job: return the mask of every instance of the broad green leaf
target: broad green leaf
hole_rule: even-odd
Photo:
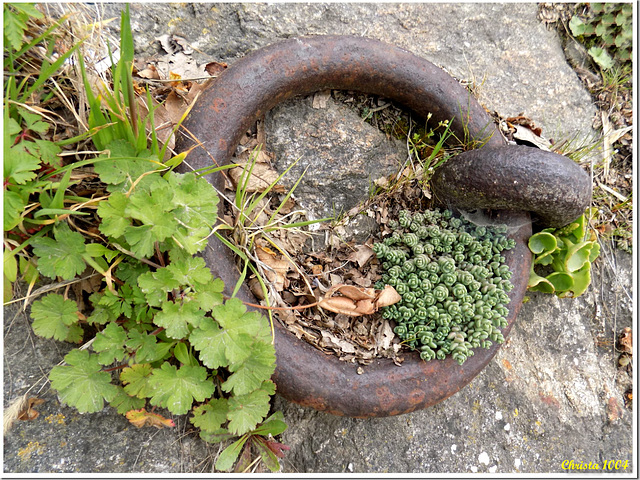
[[[546,232],[538,232],[530,237],[528,243],[529,248],[534,254],[538,255],[544,252],[549,253],[555,251],[557,247],[557,243],[556,238],[553,234]]]
[[[277,411],[268,418],[252,432],[255,435],[260,435],[265,436],[269,435],[276,436],[284,432],[288,427],[284,421],[284,417],[282,411]]]
[[[228,400],[224,398],[217,399],[213,398],[208,401],[207,403],[194,408],[192,412],[194,416],[190,419],[192,424],[197,427],[206,432],[217,432],[227,420],[228,406]]]
[[[144,258],[153,256],[155,243],[159,239],[154,233],[154,227],[151,225],[143,225],[141,226],[130,226],[125,229],[124,238],[131,246],[132,251],[136,256]]]
[[[589,260],[592,247],[595,243],[591,242],[580,242],[570,247],[567,251],[564,261],[564,267],[569,272],[573,272],[581,269]]]
[[[137,179],[146,172],[152,171],[157,169],[157,165],[152,162],[147,158],[142,157],[136,158],[136,150],[134,146],[126,140],[117,139],[110,142],[107,146],[108,153],[97,158],[109,158],[95,163],[94,169],[102,181],[110,185],[108,191],[115,192],[126,192]]]
[[[552,284],[556,292],[561,292],[569,290],[573,287],[574,281],[571,275],[567,273],[563,272],[553,272],[546,277],[546,280]]]
[[[125,214],[125,209],[128,204],[128,198],[123,193],[115,192],[110,195],[108,200],[99,203],[97,211],[98,215],[101,219],[99,228],[102,233],[115,239],[121,237],[124,233],[127,227],[131,226],[131,220]]]
[[[214,383],[207,376],[207,369],[201,366],[183,366],[179,369],[166,362],[160,368],[153,371],[149,381],[153,391],[153,395],[150,401],[152,405],[164,407],[176,415],[186,414],[190,409],[194,400],[201,402],[212,396],[215,390]]]
[[[597,47],[591,47],[588,51],[589,54],[600,67],[606,70],[610,69],[614,66],[614,62],[610,55],[603,48]]]
[[[109,365],[115,361],[121,361],[124,357],[125,353],[124,348],[125,342],[127,338],[127,332],[120,326],[113,322],[107,325],[103,331],[97,334],[93,344],[94,351],[98,353],[98,361],[103,365]]]
[[[179,342],[175,345],[173,353],[175,357],[181,364],[186,365],[190,365],[197,364],[197,362],[189,353],[187,345],[183,342]]]
[[[223,303],[223,297],[222,293],[224,289],[224,284],[222,280],[217,278],[203,286],[198,286],[196,293],[194,295],[194,300],[198,302],[201,308],[206,311],[210,311],[215,306]]]
[[[188,257],[185,261],[179,262],[172,262],[167,268],[179,286],[194,286],[200,284],[206,284],[212,281],[212,277],[211,272],[205,263],[204,259],[200,257]]]
[[[255,311],[247,312],[246,307],[239,298],[231,298],[222,305],[218,305],[212,309],[212,315],[221,326],[231,332],[237,332],[246,333],[261,340],[271,341],[271,335],[269,326],[267,320],[259,313]]]
[[[574,15],[571,19],[569,23],[569,27],[571,31],[573,36],[577,37],[585,34],[586,30],[586,25],[579,17]]]
[[[155,272],[148,272],[138,277],[137,282],[139,287],[149,302],[150,305],[155,306],[160,306],[167,297],[167,292],[169,292],[180,287],[178,282],[168,268],[158,268]]]
[[[10,250],[6,249],[4,255],[4,272],[5,276],[10,282],[14,282],[17,280],[18,270],[18,261],[16,260],[16,256],[12,254]]]
[[[14,228],[20,222],[21,216],[25,209],[26,204],[22,198],[18,193],[11,191],[5,189],[3,201],[3,219],[4,231],[6,232]]]
[[[86,251],[92,258],[104,256],[109,262],[118,255],[118,252],[110,249],[101,244],[97,243],[91,243],[86,245]]]
[[[544,293],[554,293],[555,289],[552,283],[545,278],[537,274],[534,270],[534,265],[532,262],[527,288],[533,291],[538,291]]]
[[[231,363],[239,363],[245,360],[251,353],[250,348],[254,341],[250,334],[222,329],[213,321],[209,318],[205,316],[200,323],[199,327],[193,330],[190,335],[189,339],[194,348],[200,352],[199,357],[203,364],[210,368],[215,369],[221,366],[227,366]]]
[[[116,386],[111,383],[111,374],[102,371],[96,355],[92,355],[86,350],[74,349],[63,358],[68,365],[54,367],[51,371],[49,377],[53,389],[57,391],[62,402],[74,407],[81,413],[93,413],[102,410],[105,401],[110,402],[117,394],[118,390]]]
[[[131,301],[122,293],[122,290],[126,289],[128,285],[124,284],[116,294],[109,290],[105,290],[98,302],[99,305],[107,306],[113,312],[116,317],[123,315],[130,318],[132,311]]]
[[[82,273],[85,269],[85,262],[82,256],[85,252],[85,247],[84,238],[80,233],[71,231],[69,227],[65,222],[54,228],[54,234],[55,240],[47,237],[42,237],[36,238],[33,242],[33,249],[35,254],[38,258],[38,270],[44,275],[51,278],[61,277],[65,280],[70,280]]]
[[[158,342],[157,337],[138,330],[129,330],[128,334],[129,338],[126,343],[126,346],[130,349],[136,352],[135,359],[137,363],[151,362],[150,363],[163,359],[174,344],[173,342]]]
[[[34,320],[32,326],[35,334],[45,338],[53,338],[59,341],[66,341],[71,331],[70,327],[78,322],[78,317],[77,315],[78,307],[75,301],[71,300],[65,300],[63,296],[58,294],[49,294],[43,298],[34,302],[31,309],[31,316]]]
[[[110,401],[110,405],[117,409],[118,414],[124,414],[132,410],[137,410],[143,408],[147,400],[133,396],[127,394],[122,387],[118,387],[118,392],[114,399]]]
[[[7,43],[10,44],[14,51],[20,50],[23,44],[23,35],[26,28],[27,17],[11,11],[5,5],[4,9],[3,22],[3,32],[5,40],[5,48],[7,48]]]
[[[221,452],[217,459],[215,464],[215,468],[220,471],[227,471],[231,469],[235,463],[244,445],[249,437],[247,436],[243,436],[235,442],[230,445]]]
[[[124,390],[126,394],[140,398],[151,397],[153,390],[149,383],[153,369],[150,364],[135,364],[130,367],[125,367],[120,374],[120,379],[124,386]]]
[[[18,112],[24,121],[26,126],[26,129],[37,133],[44,134],[49,130],[50,125],[42,120],[42,115],[31,112],[22,107],[18,107]]]
[[[229,400],[229,412],[227,417],[230,421],[228,425],[229,431],[238,435],[241,435],[254,429],[259,422],[267,415],[270,407],[270,395],[275,394],[275,387],[271,381],[264,382],[263,387],[248,394],[232,396]]]
[[[591,268],[591,264],[588,262],[586,262],[582,269],[572,273],[573,282],[573,286],[570,292],[574,298],[579,296],[583,294],[587,289],[590,284],[591,279],[590,272]],[[564,296],[569,296],[567,295],[561,295]]]
[[[229,368],[233,373],[222,385],[222,389],[227,392],[233,391],[234,395],[243,395],[253,391],[261,386],[263,382],[270,379],[275,370],[275,349],[271,343],[259,342],[254,342],[250,349],[251,354],[244,361],[239,367],[236,363]]]
[[[25,144],[30,142],[22,142],[14,146],[4,145],[4,176],[5,182],[16,184],[23,184],[28,181],[33,180],[36,176],[36,171],[40,168],[41,160],[25,150]]]
[[[165,301],[162,305],[162,311],[156,314],[153,320],[155,325],[165,328],[167,336],[177,339],[181,339],[185,338],[189,335],[190,331],[189,325],[197,327],[204,317],[205,313],[194,301],[188,302],[177,303],[170,301]]]

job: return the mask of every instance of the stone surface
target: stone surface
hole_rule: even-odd
[[[364,420],[336,417],[305,409],[277,397],[274,407],[283,411],[289,428],[281,440],[292,447],[282,463],[284,472],[515,473],[560,473],[565,459],[578,464],[607,460],[629,460],[633,459],[632,412],[623,406],[623,393],[630,384],[630,376],[616,369],[618,354],[613,347],[614,333],[632,324],[632,256],[606,251],[594,266],[594,284],[584,296],[572,301],[534,293],[523,307],[509,340],[493,362],[463,390],[434,408],[397,417]],[[545,137],[557,137],[576,134],[581,138],[589,136],[595,107],[565,60],[559,38],[537,21],[535,4],[386,4],[153,4],[132,4],[131,8],[134,33],[140,55],[161,55],[153,39],[167,33],[184,36],[198,50],[192,56],[203,62],[212,60],[232,62],[238,57],[254,49],[293,35],[318,34],[362,34],[393,43],[435,62],[460,79],[473,83],[483,105],[506,116],[524,113],[544,128]],[[209,471],[219,446],[207,446],[191,433],[186,417],[177,418],[178,430],[136,430],[112,410],[82,416],[59,404],[53,391],[37,388],[31,392],[47,399],[36,422],[19,422],[4,441],[4,472],[130,472],[167,473]],[[5,307],[4,394],[5,407],[59,362],[69,347],[34,337],[24,316],[14,318],[15,308]],[[297,112],[305,102],[293,102],[281,108]],[[116,14],[121,5],[109,5],[106,17]],[[291,143],[310,141],[300,137]]]
[[[368,197],[375,180],[396,172],[406,157],[406,146],[400,141],[387,139],[379,130],[366,123],[350,108],[329,98],[325,108],[315,109],[311,106],[311,97],[301,100],[290,100],[275,108],[265,116],[266,141],[268,150],[276,155],[274,165],[281,172],[297,161],[295,165],[283,179],[289,189],[306,171],[294,195],[303,208],[308,210],[312,218],[338,217]]]

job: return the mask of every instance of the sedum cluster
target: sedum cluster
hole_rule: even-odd
[[[507,325],[508,292],[514,287],[510,281],[511,273],[501,252],[515,247],[515,241],[506,236],[506,226],[477,226],[461,218],[454,217],[450,210],[437,210],[412,213],[402,210],[397,220],[388,223],[394,233],[381,242],[374,244],[373,249],[385,272],[375,288],[382,288],[387,284],[393,286],[402,297],[400,303],[384,308],[382,317],[396,321],[395,333],[410,347],[421,351],[422,360],[443,359],[449,354],[461,365],[473,352],[472,348],[489,348],[493,342],[504,343],[504,338],[500,330]]]

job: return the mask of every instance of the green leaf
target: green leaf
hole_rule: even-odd
[[[167,297],[167,292],[169,292],[180,287],[180,286],[168,268],[164,267],[165,268],[160,268],[154,272],[148,272],[140,276],[137,281],[139,287],[149,302],[150,305],[155,306],[160,306]]]
[[[156,336],[137,330],[130,330],[128,333],[129,339],[126,343],[126,346],[130,349],[136,351],[135,363],[154,362],[163,359],[174,344],[173,342],[158,342]]]
[[[275,371],[275,349],[271,343],[255,342],[250,349],[251,354],[244,361],[240,366],[233,365],[229,368],[234,373],[221,385],[223,390],[227,392],[232,392],[236,395],[244,395],[260,387],[264,381],[269,380]]]
[[[151,375],[150,384],[153,389],[153,394],[150,404],[167,408],[176,415],[186,414],[190,409],[194,400],[202,402],[213,395],[215,387],[212,381],[207,379],[207,369],[201,366],[183,366],[179,369],[165,361],[160,369],[155,369]]]
[[[563,292],[568,290],[572,288],[574,284],[574,280],[570,274],[563,272],[553,272],[546,277],[546,280],[552,284],[556,292]]]
[[[27,16],[11,11],[8,6],[4,6],[3,17],[3,32],[5,40],[5,49],[9,43],[14,51],[20,50],[23,44],[23,37],[26,26]]]
[[[144,407],[146,403],[146,400],[132,396],[127,394],[122,387],[118,387],[118,392],[114,399],[110,401],[110,405],[115,408],[119,414],[124,414],[132,410],[138,410]]]
[[[26,129],[37,133],[44,134],[49,130],[50,125],[42,120],[43,117],[39,114],[34,113],[29,111],[22,107],[18,107],[18,112],[20,116],[24,121],[26,125]]]
[[[557,246],[556,238],[553,234],[546,232],[538,232],[530,237],[528,244],[529,248],[534,254],[538,255],[544,252],[551,253],[556,250]]]
[[[220,471],[227,471],[231,469],[236,461],[245,443],[249,437],[247,436],[243,436],[235,442],[230,445],[221,452],[215,464],[215,468]]]
[[[215,306],[223,303],[223,297],[222,293],[224,289],[224,282],[219,278],[217,278],[203,286],[199,286],[196,293],[194,295],[194,299],[204,311],[210,311]]]
[[[280,469],[280,464],[278,459],[274,452],[267,446],[267,440],[260,439],[253,437],[255,440],[254,444],[257,448],[263,462],[267,467],[271,471],[275,473]]]
[[[173,354],[174,353],[175,358],[183,365],[188,365],[197,364],[197,361],[189,353],[187,345],[183,342],[179,342],[175,345]]]
[[[263,387],[248,394],[234,396],[229,399],[229,412],[227,417],[230,421],[228,427],[229,431],[238,435],[241,435],[254,429],[259,422],[267,415],[270,407],[270,395],[275,394],[275,385],[270,381],[264,382]]]
[[[103,365],[109,365],[115,361],[121,361],[124,357],[125,353],[124,348],[125,342],[127,338],[127,332],[120,326],[113,322],[108,324],[106,328],[101,332],[97,334],[93,344],[94,351],[98,352],[98,361]]]
[[[213,398],[208,401],[208,402],[193,409],[193,417],[190,418],[192,424],[205,432],[217,432],[223,424],[227,422],[228,404],[228,400],[224,398],[217,399]]]
[[[574,298],[583,294],[587,289],[590,284],[591,278],[590,276],[591,264],[587,262],[581,270],[572,273],[573,282],[573,286],[571,290],[572,295]],[[563,296],[568,296],[566,295],[560,295]]]
[[[591,249],[594,243],[592,242],[581,242],[574,245],[569,248],[564,259],[564,266],[567,272],[573,272],[581,269],[589,260]]]
[[[162,311],[156,314],[153,320],[155,325],[165,328],[167,336],[177,339],[181,339],[185,338],[189,335],[190,331],[189,325],[197,327],[201,322],[204,317],[205,313],[194,301],[177,303],[170,301],[165,301],[162,305]]]
[[[153,392],[153,388],[150,384],[151,376],[154,370],[150,364],[146,363],[144,364],[134,364],[128,367],[126,367],[121,371],[120,380],[124,386],[124,391],[129,395],[141,398],[150,397]]]
[[[55,278],[59,276],[65,280],[69,280],[74,278],[85,270],[85,262],[82,256],[85,252],[85,247],[84,238],[80,233],[71,231],[69,227],[65,222],[54,228],[54,232],[55,240],[47,237],[42,237],[36,238],[33,242],[33,250],[38,259],[38,270],[44,275],[50,278]]]
[[[574,15],[571,19],[569,23],[569,27],[574,37],[577,37],[585,34],[586,28],[585,24],[579,17]]]
[[[128,198],[123,193],[115,192],[110,195],[109,200],[100,202],[97,210],[98,216],[102,219],[99,228],[102,233],[115,239],[121,237],[124,233],[127,227],[131,226],[131,220],[125,214],[125,210],[128,204]]]
[[[153,393],[153,389],[149,383],[153,369],[150,364],[135,364],[130,367],[125,367],[120,374],[120,379],[124,386],[124,390],[126,394],[140,398],[150,397]]]
[[[167,268],[175,280],[176,284],[182,286],[191,286],[207,284],[212,281],[212,277],[211,272],[205,263],[204,259],[200,257],[190,257],[180,262],[172,262]]]
[[[114,192],[126,192],[139,177],[147,172],[152,171],[157,169],[157,165],[150,161],[150,157],[137,156],[135,147],[128,141],[121,139],[117,139],[110,142],[107,146],[108,154],[102,155],[97,158],[101,159],[105,158],[108,160],[103,160],[95,163],[94,169],[104,183],[110,184],[109,191]]]
[[[59,341],[65,341],[73,331],[70,327],[77,323],[79,319],[77,315],[78,307],[75,301],[71,300],[65,300],[63,296],[58,294],[49,294],[43,298],[34,302],[31,309],[31,316],[34,320],[32,326],[35,334],[45,338],[53,338]]]
[[[68,365],[54,367],[51,371],[49,377],[52,386],[58,393],[61,401],[75,408],[81,413],[93,413],[102,410],[105,401],[110,402],[118,393],[117,387],[111,383],[111,377],[109,373],[101,371],[101,367],[95,355],[90,355],[89,351],[74,349],[63,358]]]
[[[612,68],[614,65],[613,59],[610,56],[605,50],[599,47],[591,47],[588,52],[599,66],[606,70]]]
[[[252,432],[255,435],[260,435],[265,436],[269,435],[276,436],[284,432],[288,427],[284,421],[284,417],[282,411],[278,411],[274,413]]]
[[[21,215],[25,211],[26,204],[20,195],[16,192],[5,190],[3,201],[3,219],[4,231],[6,232],[12,229],[20,223]]]
[[[118,252],[110,249],[101,244],[95,243],[91,243],[86,245],[86,251],[88,255],[94,258],[103,256],[109,261],[113,260],[118,254]]]
[[[10,146],[5,144],[4,149],[4,177],[6,182],[17,184],[24,184],[28,181],[33,180],[36,176],[35,171],[39,169],[41,161],[30,153],[26,151],[25,144],[30,142],[22,142],[16,145]]]

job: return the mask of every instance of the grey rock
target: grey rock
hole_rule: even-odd
[[[267,149],[275,154],[274,166],[281,172],[297,162],[283,179],[286,186],[290,188],[304,174],[303,178],[295,191],[294,196],[303,208],[307,209],[311,218],[337,217],[368,198],[376,179],[396,172],[406,157],[406,147],[399,141],[387,138],[377,129],[366,123],[350,108],[332,99],[328,100],[326,108],[316,109],[311,106],[311,96],[303,100],[292,99],[275,108],[265,116],[265,124]]]

